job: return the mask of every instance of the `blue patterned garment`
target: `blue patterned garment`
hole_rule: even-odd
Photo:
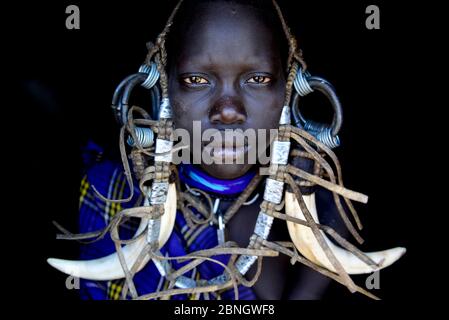
[[[107,203],[97,197],[93,190],[92,185],[103,195],[109,198],[116,199],[127,198],[130,193],[121,163],[103,160],[90,165],[81,182],[80,194],[79,223],[80,233],[89,232],[102,229],[109,223],[114,215],[123,209],[141,205],[139,197],[140,190],[136,187],[133,200],[126,203]],[[170,256],[181,256],[199,250],[213,248],[218,244],[216,227],[208,224],[204,227],[200,225],[190,228],[187,224],[182,214],[178,210],[173,232],[167,242],[161,249],[162,254]],[[115,300],[120,299],[124,283],[124,279],[109,281],[93,281],[81,280],[81,299],[103,300],[108,299]],[[169,282],[162,277],[151,260],[134,278],[136,289],[139,295],[160,291],[168,288]],[[114,244],[109,235],[91,244],[82,245],[80,259],[92,259],[106,256],[115,252]],[[206,261],[184,275],[197,279],[210,279],[223,273],[223,267],[210,261]],[[178,300],[214,300],[218,299],[227,300],[234,300],[234,290],[231,288],[214,293],[204,294],[186,294],[174,295],[169,299]],[[129,220],[121,227],[120,234],[121,239],[129,239],[133,237],[138,226],[139,220]],[[239,300],[252,300],[257,299],[252,289],[239,285]],[[178,269],[190,261],[179,262],[171,260],[172,269]],[[229,255],[221,255],[212,257],[226,264],[229,259]],[[98,152],[100,148],[92,143],[88,151]]]

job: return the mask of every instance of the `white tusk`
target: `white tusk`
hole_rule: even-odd
[[[92,260],[66,260],[50,258],[47,261],[51,266],[67,274],[80,278],[99,281],[120,279],[126,277],[116,252],[105,257]],[[170,236],[173,229],[176,216],[176,187],[174,183],[171,183],[168,188],[167,199],[164,206],[164,213],[161,218],[161,227],[159,237],[159,248],[163,246]],[[148,239],[142,235],[139,239],[123,247],[122,250],[126,263],[129,269],[133,266],[146,244]],[[149,218],[142,218],[139,228],[136,232],[135,236],[139,235],[147,226]],[[143,268],[149,260],[149,256],[146,256],[138,268],[137,272]]]
[[[352,253],[334,244],[325,236],[324,232],[320,231],[323,235],[329,247],[348,274],[358,274],[371,273],[386,267],[392,264],[400,258],[407,250],[402,247],[398,247],[383,251],[364,253],[375,262],[381,265],[379,268],[373,268],[365,263]],[[324,251],[319,244],[310,228],[293,222],[287,221],[287,225],[290,236],[294,244],[301,254],[311,261],[333,272],[336,271],[328,259]],[[306,220],[304,215],[294,194],[290,192],[285,192],[285,204],[286,214],[299,219]],[[303,196],[304,201],[315,222],[319,223],[316,206],[315,197],[315,193]]]

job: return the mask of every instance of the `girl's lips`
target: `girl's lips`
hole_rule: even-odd
[[[203,141],[202,144],[204,147],[223,148],[243,147],[248,145],[248,138],[237,133],[232,134],[234,135],[226,136],[216,139],[215,137],[210,141]]]
[[[206,145],[203,150],[207,155],[210,155],[214,163],[233,163],[234,161],[239,159],[244,160],[244,154],[248,152],[250,148],[246,145],[242,146],[214,146]]]
[[[236,161],[243,163],[244,159],[244,154],[251,150],[251,144],[248,138],[244,135],[238,131],[235,131],[231,134],[224,132],[220,132],[220,137],[212,139],[212,141],[203,142],[203,153],[210,157],[213,162],[217,164],[224,162],[228,164],[234,163]]]

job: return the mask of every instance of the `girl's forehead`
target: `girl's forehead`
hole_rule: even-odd
[[[266,33],[273,33],[273,22],[266,18],[270,13],[264,13],[258,9],[252,6],[242,4],[238,4],[230,2],[219,1],[217,2],[210,2],[198,4],[187,13],[187,17],[184,17],[184,22],[182,28],[181,33],[192,34],[204,33],[206,31],[211,31],[229,30],[233,32],[244,32],[245,29],[250,30],[257,29]]]
[[[210,1],[208,2],[200,2],[194,6],[196,7],[191,8],[193,12],[192,16],[196,14],[204,16],[216,16],[214,17],[223,16],[230,16],[238,18],[247,17],[253,16],[260,12],[256,7],[243,3],[237,3],[230,1]]]
[[[268,25],[260,16],[255,13],[255,9],[250,7],[223,3],[217,3],[216,5],[210,4],[201,10],[197,11],[196,15],[191,17],[185,29],[181,31],[181,48],[184,53],[196,54],[207,49],[220,48],[235,51],[257,51],[255,52],[247,52],[253,54],[260,50],[270,50],[274,49],[275,38],[273,28]]]

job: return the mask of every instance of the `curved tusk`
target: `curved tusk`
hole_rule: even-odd
[[[327,238],[323,231],[322,233],[329,247],[348,274],[358,274],[371,273],[386,267],[392,264],[400,258],[407,250],[402,247],[398,247],[387,250],[375,252],[364,253],[381,266],[378,268],[373,268],[365,263],[349,251],[337,246]],[[301,254],[311,261],[335,273],[335,270],[309,227],[287,221],[287,225],[290,236],[294,244]],[[285,192],[285,204],[286,214],[299,219],[306,220],[304,215],[294,194],[290,192]],[[315,197],[315,193],[303,196],[304,201],[312,216],[315,222],[319,223],[316,206]]]
[[[51,266],[67,274],[80,278],[99,281],[120,279],[126,277],[116,252],[105,257],[92,260],[68,260],[49,258],[47,261]],[[159,248],[163,246],[170,236],[173,229],[176,216],[176,188],[175,183],[171,183],[168,188],[167,199],[164,205],[165,211],[161,218],[161,227],[159,237]],[[137,240],[127,245],[122,248],[123,255],[129,269],[133,266],[145,246],[147,242],[147,238],[143,236]],[[143,217],[135,236],[139,235],[147,227],[149,219]],[[149,260],[149,256],[146,256],[137,270],[137,272],[141,270]]]

